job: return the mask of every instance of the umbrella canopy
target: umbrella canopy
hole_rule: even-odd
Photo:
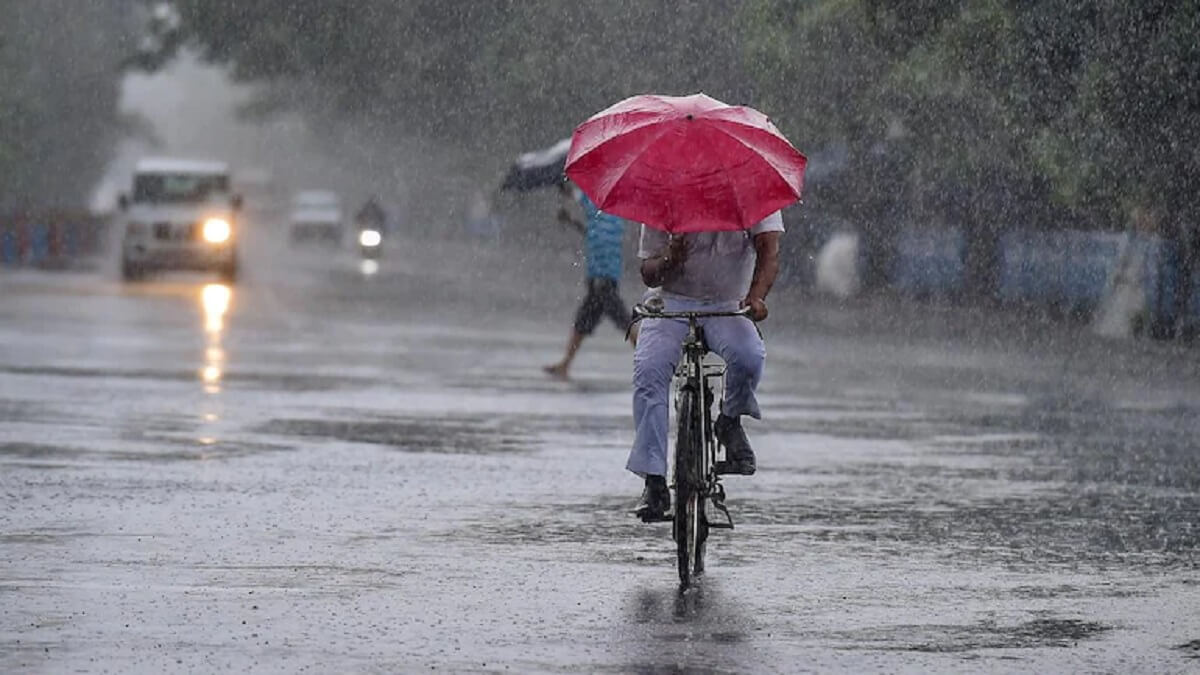
[[[761,112],[744,106],[731,106],[702,94],[681,97],[654,95],[635,96],[615,104],[579,125],[573,135],[564,171],[600,209],[672,233],[747,229],[772,213],[800,200],[806,160]]]
[[[510,168],[500,187],[501,190],[511,190],[523,192],[545,187],[552,187],[564,181],[564,165],[571,139],[566,138],[547,148],[521,154]]]

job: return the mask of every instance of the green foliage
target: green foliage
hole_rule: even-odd
[[[107,154],[119,123],[117,106],[120,76],[119,63],[131,47],[123,38],[133,33],[127,3],[120,0],[98,0],[84,4],[69,0],[0,1],[4,21],[0,26],[0,212],[29,207],[77,207],[84,204],[94,183],[107,160]]]
[[[1062,0],[1035,4],[1004,0],[964,0],[956,3],[820,0],[798,3],[758,0],[746,11],[755,40],[748,40],[761,86],[784,83],[772,103],[793,111],[806,107],[804,131],[822,142],[872,143],[887,139],[890,130],[904,129],[909,157],[907,181],[917,202],[945,193],[955,185],[965,186],[980,213],[972,227],[990,226],[986,212],[1000,219],[1009,215],[988,206],[1015,197],[1026,211],[1070,209],[1077,219],[1121,227],[1127,206],[1137,203],[1196,216],[1193,204],[1199,171],[1196,152],[1200,72],[1198,3],[1127,3],[1114,0]]]
[[[1194,2],[1130,4],[1115,2],[1097,2],[1097,32],[1104,38],[1096,41],[1084,67],[1078,96],[1067,119],[1055,127],[1061,136],[1074,143],[1076,153],[1093,159],[1087,172],[1077,178],[1083,193],[1107,191],[1123,204],[1162,210],[1171,218],[1200,219],[1196,196],[1200,189],[1200,87],[1200,46],[1195,38],[1200,32],[1200,4]]]
[[[623,96],[661,89],[687,93],[704,87],[716,95],[739,94],[737,73],[711,67],[720,60],[733,61],[739,51],[731,33],[733,3],[707,0],[601,0],[585,3],[563,3],[556,0],[445,2],[441,0],[363,0],[353,3],[333,3],[322,0],[263,0],[253,3],[231,3],[220,0],[179,0],[174,4],[182,23],[160,32],[161,49],[135,61],[153,68],[181,46],[197,46],[208,59],[232,65],[237,78],[259,81],[289,81],[302,86],[315,84],[341,114],[375,119],[412,134],[467,140],[474,147],[507,149],[542,143],[569,131],[575,122]]]
[[[755,36],[744,43],[751,73],[758,85],[758,102],[781,118],[780,127],[787,133],[819,146],[828,142],[866,140],[870,135],[867,130],[879,125],[877,115],[880,109],[875,102],[879,64],[887,59],[886,53],[861,29],[867,22],[867,11],[862,3],[844,0],[792,3],[769,0],[754,0],[744,8],[743,19],[748,35]]]
[[[803,150],[847,147],[849,167],[838,179],[843,188],[822,198],[859,222],[894,223],[907,216],[963,223],[975,231],[1014,222],[1121,224],[1131,202],[1188,210],[1196,196],[1200,65],[1198,3],[1057,0],[1033,4],[1016,0],[681,0],[598,0],[580,4],[549,0],[480,0],[475,2],[279,0],[233,3],[226,0],[175,0],[180,22],[160,26],[161,49],[139,59],[151,67],[185,44],[200,48],[210,60],[231,64],[238,77],[320,92],[304,104],[333,113],[371,119],[383,128],[460,143],[488,157],[543,143],[620,97],[647,91],[699,91],[764,108]]]

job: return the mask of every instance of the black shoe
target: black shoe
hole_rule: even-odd
[[[756,458],[738,418],[729,417],[722,414],[717,419],[714,428],[715,433],[719,442],[725,448],[726,460],[717,463],[715,469],[717,474],[753,475],[756,470]]]
[[[666,520],[671,504],[671,497],[664,477],[658,476],[647,476],[645,487],[640,500],[634,512],[643,522],[652,522]]]

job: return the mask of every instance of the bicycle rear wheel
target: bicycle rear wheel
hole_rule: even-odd
[[[700,464],[703,440],[699,414],[699,403],[696,392],[691,387],[684,387],[679,391],[678,423],[675,454],[675,514],[673,530],[677,548],[677,563],[681,586],[686,587],[691,585],[695,574],[703,571],[703,554],[707,528],[704,520],[701,487]]]

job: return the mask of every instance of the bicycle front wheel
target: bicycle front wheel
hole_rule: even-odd
[[[677,563],[681,585],[686,588],[692,584],[693,576],[703,570],[703,540],[705,536],[702,508],[703,504],[701,493],[701,456],[703,439],[697,394],[691,387],[684,387],[679,391],[678,422],[675,455],[675,514],[673,530],[677,548]]]

